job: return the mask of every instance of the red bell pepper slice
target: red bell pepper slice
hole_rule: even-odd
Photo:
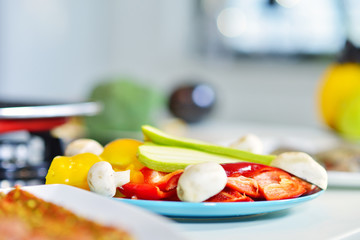
[[[295,178],[296,178],[300,184],[304,187],[306,191],[303,195],[310,195],[318,192],[322,190],[321,189],[315,185],[312,184],[301,179],[294,176],[292,177]]]
[[[313,185],[293,176],[290,174],[278,168],[272,167],[265,165],[255,163],[241,162],[240,163],[228,164],[221,164],[227,174],[229,180],[227,186],[246,194],[254,198],[258,198],[260,197],[252,194],[250,186],[246,187],[246,184],[243,184],[241,180],[245,179],[232,179],[232,177],[237,177],[241,176],[250,178],[256,181],[257,183],[260,195],[267,200],[277,200],[293,198],[306,194],[315,192],[319,189],[314,189]],[[256,189],[256,185],[252,185],[254,191]]]
[[[183,172],[183,170],[179,170],[169,173],[156,171],[146,167],[145,167],[140,170],[142,173],[144,177],[144,182],[148,184],[151,184],[157,186],[160,190],[165,191],[169,191],[175,189],[177,186],[178,181],[180,177]]]
[[[279,170],[267,171],[258,174],[253,178],[258,182],[260,190],[265,198],[268,200],[279,200],[284,199],[295,198],[300,196],[304,194],[306,190],[297,178],[293,177],[285,171]]]
[[[212,197],[205,201],[208,202],[250,202],[254,201],[254,200],[247,196],[233,189],[226,187],[221,191],[221,192]]]
[[[157,171],[151,169],[146,167],[144,167],[139,171],[143,174],[144,178],[144,182],[150,184],[155,184],[159,182],[162,178],[168,174],[168,173]]]
[[[221,164],[221,165],[224,169],[228,177],[236,177],[240,176],[251,177],[257,174],[258,172],[266,170],[272,170],[277,168],[270,167],[266,165],[254,163],[246,162],[238,162],[240,163],[235,163]]]
[[[227,183],[226,186],[241,193],[251,197],[254,198],[258,198],[256,199],[262,198],[257,181],[251,178],[250,178],[243,176],[240,176],[236,177],[228,177]]]
[[[135,199],[156,200],[157,200],[174,197],[175,194],[176,196],[176,189],[173,190],[168,192],[161,191],[157,186],[151,184],[141,183],[128,183],[121,186],[123,187],[118,188],[119,190],[125,197]]]
[[[319,190],[319,188],[296,177],[280,169],[261,164],[245,162],[238,162],[240,163],[222,164],[222,165],[228,177],[226,187],[219,193],[207,200],[213,202],[235,202],[261,200],[277,200],[293,198],[306,194],[310,194]],[[122,186],[119,190],[126,197],[131,198],[153,200],[179,200],[176,193],[176,189],[178,181],[184,170],[180,170],[170,173],[160,172],[144,167],[141,171],[144,176],[144,184],[129,183]]]

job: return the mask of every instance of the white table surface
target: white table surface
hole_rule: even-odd
[[[185,236],[192,240],[213,240],[261,239],[356,239],[360,239],[360,189],[355,189],[329,188],[326,192],[315,199],[302,205],[290,209],[263,215],[219,222],[194,222],[188,223],[180,222],[176,223],[182,229]]]

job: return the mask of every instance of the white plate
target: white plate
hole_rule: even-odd
[[[127,231],[131,234],[138,240],[150,240],[154,239],[159,240],[182,240],[186,239],[178,233],[179,231],[173,223],[168,219],[131,205],[124,203],[115,201],[81,189],[65,185],[44,185],[24,187],[21,188],[45,200],[64,207],[69,210],[90,220],[103,224],[119,227]],[[7,192],[12,189],[0,189],[3,192]]]

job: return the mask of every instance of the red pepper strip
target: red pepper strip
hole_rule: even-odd
[[[253,202],[254,200],[247,196],[233,189],[225,187],[221,192],[212,197],[205,201],[208,202]]]
[[[150,184],[132,183],[128,183],[123,185],[123,186],[119,188],[119,191],[128,198],[132,198],[150,200],[158,200],[168,198],[170,198],[177,194],[175,189],[171,191],[167,192],[164,192],[160,190],[157,186]]]
[[[321,189],[315,185],[312,184],[301,179],[294,176],[292,177],[295,178],[296,178],[300,184],[304,187],[306,191],[303,195],[309,195],[319,192]]]
[[[260,171],[267,169],[277,169],[266,165],[254,163],[244,162],[238,162],[240,163],[235,163],[221,164],[221,165],[224,169],[228,177],[236,177],[240,176],[251,177]]]
[[[253,198],[257,198],[258,199],[262,197],[261,193],[260,193],[258,184],[256,180],[242,176],[237,176],[239,177],[228,177],[227,183],[226,186],[241,193],[251,197]]]
[[[279,170],[268,171],[260,173],[253,178],[258,182],[260,190],[265,198],[268,200],[279,200],[284,199],[295,198],[300,196],[306,192],[306,190],[297,178],[293,177],[285,171]]]
[[[169,173],[156,171],[146,167],[145,167],[140,170],[144,177],[144,182],[148,184],[151,184],[157,186],[160,190],[165,191],[169,191],[176,188],[179,178],[183,172],[183,170],[179,170]]]
[[[168,173],[157,171],[151,169],[146,167],[144,167],[139,171],[143,174],[144,178],[144,182],[150,184],[154,184],[160,181],[161,181],[162,178],[168,174]]]
[[[255,180],[259,186],[260,194],[261,195],[268,200],[276,200],[292,198],[298,197],[305,194],[310,194],[320,190],[313,185],[293,176],[286,172],[278,168],[268,166],[256,163],[240,162],[241,163],[222,164],[223,167],[228,177],[228,178],[242,176],[251,178]],[[249,192],[242,188],[246,186],[242,186],[241,181],[235,179],[229,181],[227,186],[244,193],[252,197],[257,198]]]
[[[228,177],[227,187],[223,191],[209,199],[208,201],[226,202],[245,201],[253,201],[252,197],[258,199],[277,200],[297,197],[310,192],[314,191],[313,185],[309,184],[304,181],[299,179],[280,169],[260,164],[244,162],[239,163],[223,164],[222,165]],[[176,190],[177,182],[183,171],[181,170],[170,173],[159,172],[145,167],[140,171],[143,172],[145,184],[127,183],[119,191],[127,197],[152,200],[177,200]]]
[[[160,189],[164,189],[164,191],[170,191],[177,188],[178,183],[179,179],[183,172],[183,170],[178,170],[166,176],[165,179],[167,181],[164,181],[165,185],[158,185]]]

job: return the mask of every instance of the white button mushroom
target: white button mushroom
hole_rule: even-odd
[[[116,192],[116,188],[121,186],[129,182],[130,182],[130,170],[118,172],[114,172],[112,168],[111,164],[105,161],[101,161],[94,164],[90,169],[88,173],[87,179],[90,190],[101,195],[109,197],[113,197]]]
[[[65,150],[65,156],[73,156],[82,153],[92,153],[98,155],[102,153],[103,151],[103,147],[101,144],[94,140],[92,139],[82,138],[80,139],[74,140],[74,141],[67,145],[66,149]]]
[[[263,154],[263,144],[259,137],[253,134],[246,134],[238,140],[230,145],[230,147],[242,150],[247,151],[258,154]]]
[[[201,202],[215,195],[221,191],[225,187],[227,180],[227,176],[222,166],[216,163],[212,162],[206,162],[188,166],[180,177],[178,182],[177,191],[178,196],[180,200],[190,202]]]
[[[272,161],[271,166],[277,167],[286,171],[313,184],[316,185],[322,189],[326,189],[328,182],[328,178],[326,170],[317,162],[313,158],[307,154],[302,152],[286,152],[281,154],[276,158]]]

